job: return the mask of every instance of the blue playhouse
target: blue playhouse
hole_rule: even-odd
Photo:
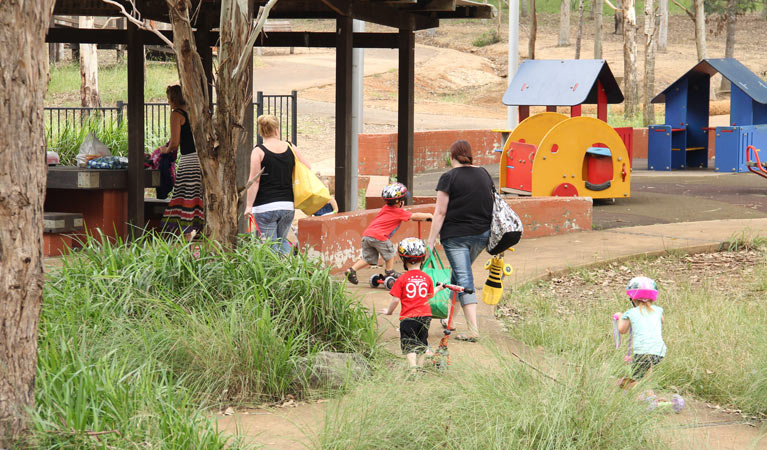
[[[748,147],[755,153],[767,143],[767,83],[734,58],[704,59],[653,99],[652,103],[665,103],[665,125],[650,125],[648,136],[648,169],[659,171],[697,167],[708,168],[709,133],[715,131],[715,172],[747,172],[749,164]],[[718,72],[731,83],[730,111],[730,126],[709,128],[709,110],[710,78]]]

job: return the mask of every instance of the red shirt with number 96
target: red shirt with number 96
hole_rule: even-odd
[[[398,278],[390,291],[390,295],[400,298],[401,307],[400,320],[409,317],[427,317],[431,316],[431,309],[427,301],[434,295],[434,288],[432,279],[427,274],[420,270],[414,269],[406,272]]]

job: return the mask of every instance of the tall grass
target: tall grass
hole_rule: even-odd
[[[564,370],[560,375],[561,384],[550,380],[511,359],[496,354],[482,365],[457,361],[448,371],[428,374],[416,380],[409,380],[402,372],[382,372],[379,378],[358,387],[328,411],[324,430],[320,438],[319,446],[324,449],[437,449],[601,449],[658,448],[653,415],[647,413],[633,395],[616,388],[609,376],[609,367],[588,355],[573,361],[575,365]]]
[[[179,241],[170,242],[148,235],[130,243],[100,244],[90,237],[81,251],[64,258],[61,269],[46,282],[39,340],[37,407],[34,417],[43,447],[56,448],[55,441],[64,437],[68,447],[97,442],[85,433],[119,430],[120,434],[105,434],[99,439],[148,443],[165,448],[214,448],[224,441],[202,416],[205,407],[234,404],[258,404],[291,394],[301,396],[308,394],[302,373],[295,369],[297,361],[324,349],[373,356],[378,345],[374,318],[345,291],[342,283],[331,278],[328,269],[306,256],[279,258],[266,246],[248,238],[232,253],[220,253],[203,243],[199,257],[194,256],[189,244]],[[186,439],[189,445],[176,443],[175,439]]]
[[[627,272],[646,275],[662,279],[658,305],[664,308],[664,339],[668,348],[666,357],[656,369],[653,378],[661,387],[677,389],[705,400],[738,407],[748,412],[767,414],[767,342],[764,338],[764,330],[767,325],[767,308],[763,307],[767,290],[767,266],[754,266],[754,273],[741,280],[733,277],[731,289],[723,290],[714,287],[709,280],[696,284],[682,275],[676,277],[657,266],[650,267],[646,261],[626,262]],[[509,326],[511,335],[528,345],[539,346],[567,357],[587,351],[611,361],[620,361],[626,351],[625,340],[621,350],[615,350],[612,337],[611,314],[631,308],[619,279],[612,294],[599,295],[605,279],[586,270],[576,275],[585,281],[592,280],[581,289],[596,292],[592,301],[577,300],[557,295],[557,287],[550,282],[541,282],[523,287],[506,300],[524,319]],[[616,375],[629,375],[629,366],[625,365]]]
[[[105,119],[95,113],[81,124],[71,121],[64,123],[60,126],[53,128],[46,126],[47,149],[58,153],[61,165],[76,165],[75,158],[79,152],[80,147],[88,134],[93,133],[97,139],[106,145],[114,156],[128,156],[128,128],[125,120],[118,124],[116,120]],[[149,152],[163,143],[167,140],[167,136],[156,136],[147,128],[145,135],[145,151]]]

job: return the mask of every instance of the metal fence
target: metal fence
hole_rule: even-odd
[[[119,127],[122,123],[126,115],[127,102],[117,101],[114,107],[99,107],[95,108],[75,107],[46,107],[44,113],[49,135],[59,135],[66,128],[72,128],[79,129],[94,122],[103,124],[111,121]],[[256,95],[256,100],[253,104],[254,112],[254,132],[257,132],[256,117],[265,114],[271,114],[279,118],[281,139],[286,139],[296,144],[297,138],[297,92],[293,91],[289,94],[266,95],[259,90]],[[169,121],[170,107],[168,103],[151,103],[144,103],[145,133],[153,137],[167,137],[169,133]],[[262,138],[258,136],[258,143]]]
[[[293,90],[290,95],[264,95],[260,90],[257,94],[255,106],[256,110],[255,118],[265,114],[270,114],[276,116],[280,124],[280,138],[284,140],[288,140],[297,146],[297,124],[296,120],[297,114],[297,91]],[[259,144],[263,141],[259,134],[258,139]]]

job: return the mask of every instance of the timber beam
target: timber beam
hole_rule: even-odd
[[[271,32],[262,34],[256,41],[256,46],[263,47],[320,47],[332,48],[336,46],[337,38],[335,32]],[[51,43],[121,44],[126,44],[128,40],[127,30],[49,28],[46,42]],[[353,48],[398,48],[398,33],[366,32],[353,34]],[[147,45],[165,45],[153,32],[142,30],[140,32],[143,42]],[[209,32],[208,42],[218,42],[218,32]],[[173,34],[169,31],[163,31],[164,36],[173,41]]]

